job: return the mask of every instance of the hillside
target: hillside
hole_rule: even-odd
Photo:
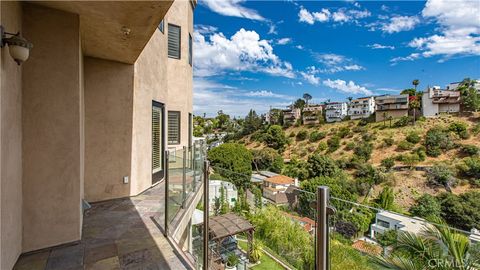
[[[364,126],[359,125],[359,120],[354,120],[335,123],[328,123],[313,127],[301,126],[288,128],[284,130],[290,141],[282,154],[285,160],[294,159],[306,160],[312,152],[319,152],[329,156],[336,160],[348,161],[354,156],[353,148],[364,141],[367,136],[373,146],[371,157],[367,163],[379,168],[383,159],[396,157],[395,166],[430,166],[440,163],[455,167],[466,155],[462,153],[461,145],[474,145],[480,148],[480,113],[471,116],[465,117],[446,115],[436,118],[421,119],[414,126],[410,125],[399,127],[389,127],[389,122],[369,123]],[[396,195],[396,204],[405,210],[423,193],[434,194],[446,190],[442,187],[433,187],[427,184],[426,172],[409,169],[399,171],[394,169],[389,176]],[[426,156],[424,160],[402,161],[399,156],[408,156],[414,154],[416,149],[421,148],[428,130],[434,127],[443,127],[447,128],[453,123],[464,123],[467,128],[468,136],[453,136],[455,147],[443,152],[437,157]],[[452,188],[453,194],[460,194],[470,190],[480,190],[478,187],[474,187],[465,179],[460,179],[459,184]],[[253,140],[255,134],[240,139],[249,149],[263,149],[266,144]],[[336,151],[328,151],[327,141],[335,136],[340,138],[340,145]],[[412,133],[418,135],[418,143],[406,143],[406,137]],[[309,139],[312,132],[321,133],[323,138],[313,142]],[[383,189],[379,186],[375,186],[373,193],[373,197]],[[307,134],[305,140],[297,135],[303,132]],[[345,169],[348,173],[353,174],[353,170]],[[395,119],[392,124],[396,123]]]

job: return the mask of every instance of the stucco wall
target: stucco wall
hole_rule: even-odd
[[[422,98],[422,110],[423,116],[428,117],[434,116],[438,114],[438,104],[436,104],[432,103],[432,99],[430,98],[429,97],[429,92],[427,91],[423,93]]]
[[[376,122],[383,121],[384,119],[384,112],[386,112],[386,115],[387,121],[390,116],[392,116],[394,120],[395,119],[403,117],[408,115],[408,110],[390,110],[386,111],[376,111]]]
[[[133,111],[133,84],[134,66],[132,65],[89,57],[85,57],[84,61],[85,83],[85,134],[86,138],[85,151],[85,199],[90,202],[128,196],[130,195],[130,184],[123,184],[123,177],[131,174],[132,123]]]
[[[0,269],[11,269],[16,261],[21,252],[22,236],[22,133],[21,98],[22,94],[21,67],[16,64],[10,56],[7,46],[1,49],[1,75],[0,98],[1,102],[0,107],[0,119],[1,127],[0,138],[1,142],[0,169],[1,174],[0,191]],[[9,2],[1,1],[1,24],[5,27],[7,32],[13,32],[22,31],[21,26],[21,21],[22,15],[20,2]]]
[[[78,16],[73,14],[25,3],[23,11],[23,24],[24,34],[34,45],[29,60],[23,64],[23,98],[22,102],[23,124],[23,248],[24,252],[78,240],[81,236],[81,220],[82,148],[82,102],[80,37]]]

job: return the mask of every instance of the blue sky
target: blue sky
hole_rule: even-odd
[[[367,1],[284,1],[200,0],[195,12],[194,55],[194,112],[199,115],[206,114],[212,116],[220,109],[233,116],[244,116],[251,107],[262,114],[271,107],[284,107],[305,93],[311,94],[314,101],[320,102],[328,99],[338,101],[351,97],[397,93],[403,89],[411,87],[412,79],[420,79],[419,89],[424,89],[429,85],[438,85],[443,87],[450,82],[459,81],[466,77],[480,79],[480,1],[457,0],[443,1],[438,0],[393,2]]]

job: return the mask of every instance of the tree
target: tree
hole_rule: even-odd
[[[328,150],[329,152],[333,152],[337,150],[339,148],[340,144],[340,137],[336,136],[333,136],[327,140]]]
[[[314,154],[309,157],[307,162],[308,164],[309,176],[311,177],[324,176],[329,177],[333,177],[338,176],[339,172],[340,174],[340,170],[338,167],[336,161],[331,158],[327,156],[318,154]]]
[[[459,195],[455,195],[451,193],[443,193],[437,196],[437,198],[441,206],[441,217],[449,224],[454,227],[459,228],[465,230],[469,230],[472,228],[480,228],[480,192],[476,191],[470,191]]]
[[[245,118],[245,119],[243,123],[243,132],[245,135],[250,134],[258,130],[262,127],[263,122],[262,118],[258,115],[257,115],[255,111],[251,109]]]
[[[388,187],[384,187],[382,191],[379,195],[375,201],[377,205],[381,208],[385,210],[394,210],[395,207],[394,202],[395,196],[392,188],[387,186]]]
[[[417,269],[435,269],[442,270],[453,269],[452,266],[456,269],[466,270],[475,269],[478,259],[469,255],[469,248],[470,244],[467,237],[452,230],[444,225],[443,221],[437,220],[436,223],[442,223],[426,229],[420,234],[416,234],[405,232],[399,232],[398,241],[395,250],[390,254],[375,258],[376,263],[388,269],[410,270]]]
[[[357,157],[366,162],[367,161],[371,158],[371,155],[373,150],[373,146],[371,143],[367,142],[362,142],[364,143],[361,143],[354,148],[354,153]]]
[[[283,130],[281,126],[275,125],[271,125],[267,130],[264,139],[267,146],[280,151],[281,152],[283,152],[284,147],[287,143],[288,141]]]
[[[381,234],[377,234],[376,237],[377,242],[383,247],[383,254],[385,254],[386,247],[391,246],[397,243],[398,236],[398,232],[395,230],[386,230],[385,232]]]
[[[293,106],[294,108],[299,109],[300,109],[302,112],[305,106],[305,100],[303,99],[298,99],[294,102]]]
[[[448,131],[441,127],[433,127],[427,131],[424,144],[426,149],[426,154],[429,156],[435,157],[439,156],[442,152],[442,150],[448,150],[454,147],[453,139],[450,135]]]
[[[480,97],[477,91],[474,87],[475,83],[475,81],[468,78],[465,78],[460,85],[457,90],[460,91],[462,98],[462,103],[464,110],[469,111],[476,111],[480,110]]]
[[[222,129],[224,129],[229,121],[230,120],[230,116],[228,114],[224,114],[222,110],[221,110],[217,112],[217,118],[216,116],[217,124],[217,128]]]
[[[455,180],[453,176],[453,172],[451,170],[448,166],[442,163],[438,163],[433,166],[428,170],[427,175],[428,182],[433,185],[437,185],[444,186],[448,190],[451,186],[455,184]]]
[[[418,199],[416,201],[415,205],[413,205],[410,209],[411,214],[417,216],[428,219],[433,217],[436,218],[440,217],[441,211],[441,206],[437,199],[433,196],[429,194],[424,194]]]
[[[307,108],[308,106],[309,100],[313,99],[312,98],[312,96],[310,94],[306,93],[303,94],[303,100],[304,98]]]
[[[244,145],[233,143],[226,143],[214,148],[208,152],[208,158],[214,170],[237,186],[237,188],[249,186],[252,170],[251,166],[253,157],[251,153]]]
[[[418,79],[414,79],[412,82],[413,86],[414,84],[415,92],[417,89],[418,84],[419,86],[420,81]]]
[[[272,171],[276,173],[281,173],[284,163],[282,156],[275,150],[271,148],[267,147],[262,149],[257,150],[257,149],[252,150],[253,160],[253,169],[258,171],[263,170],[267,170]]]
[[[220,196],[219,200],[220,202],[219,213],[220,215],[228,213],[229,209],[229,205],[226,196],[226,190],[222,183],[222,185],[220,187]]]

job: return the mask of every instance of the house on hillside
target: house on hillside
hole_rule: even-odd
[[[284,212],[284,215],[290,219],[291,219],[292,222],[295,222],[302,226],[305,231],[312,235],[314,234],[316,228],[316,224],[315,221],[307,217],[303,217],[292,215],[288,213]]]
[[[318,124],[320,123],[320,119],[324,116],[322,115],[323,111],[323,105],[317,104],[313,104],[306,106],[303,110],[303,117],[302,115],[303,124],[308,125],[313,125]]]
[[[455,90],[459,87],[462,82],[452,82],[446,86],[446,90],[454,91]],[[478,92],[480,95],[480,80],[476,80],[476,81],[473,86]]]
[[[474,228],[471,230],[471,234],[469,236],[469,240],[472,245],[475,244],[476,244],[480,243],[480,230]]]
[[[287,108],[288,109],[283,110],[283,120],[284,124],[288,124],[292,125],[296,123],[299,118],[300,120],[301,114],[301,113],[300,109],[292,107],[294,106],[292,105]]]
[[[209,208],[211,212],[214,208],[216,199],[220,199],[222,191],[221,190],[223,187],[223,190],[226,202],[228,202],[229,206],[232,207],[234,206],[236,201],[237,201],[238,193],[236,188],[234,184],[230,182],[219,180],[209,180]]]
[[[430,87],[423,93],[422,98],[422,105],[423,115],[426,117],[433,117],[438,115],[442,113],[456,113],[460,112],[460,106],[461,100],[459,91],[443,90],[438,87]]]
[[[351,119],[356,119],[367,118],[372,115],[375,111],[375,98],[373,97],[365,97],[361,98],[358,98],[351,101],[349,105],[348,111],[348,115],[349,115]]]
[[[376,234],[382,234],[388,230],[396,230],[416,234],[418,234],[431,225],[423,219],[416,217],[412,218],[386,211],[382,211],[376,214],[375,223],[371,225],[371,238],[375,238]]]
[[[335,122],[342,121],[348,114],[348,106],[346,102],[332,102],[326,104],[325,112],[326,118],[326,122]]]
[[[409,94],[404,94],[402,95],[387,95],[379,96],[375,97],[376,122],[387,120],[390,118],[394,119],[396,118],[400,118],[404,116],[408,116],[409,104]]]
[[[286,191],[289,186],[298,186],[298,180],[282,175],[276,175],[266,178],[263,182],[263,191],[262,193],[264,198],[267,199],[267,202],[277,205],[284,205],[288,203],[287,194],[286,196]]]

